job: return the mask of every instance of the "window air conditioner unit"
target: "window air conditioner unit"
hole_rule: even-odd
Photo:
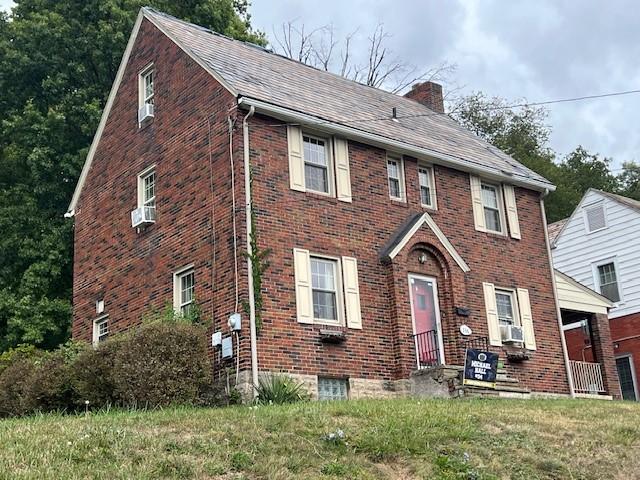
[[[139,108],[138,115],[138,122],[141,124],[147,120],[153,118],[154,116],[154,105],[149,103],[145,103],[142,107]]]
[[[134,209],[131,214],[132,227],[139,227],[155,223],[156,217],[156,212],[155,207],[151,206],[144,206]]]
[[[501,332],[501,336],[504,343],[523,343],[524,339],[522,327],[514,325],[501,325],[500,328]]]

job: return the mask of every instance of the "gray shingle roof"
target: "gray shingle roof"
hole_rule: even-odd
[[[188,53],[217,73],[237,95],[254,99],[297,112],[308,114],[323,120],[404,143],[422,149],[427,149],[461,160],[470,167],[488,167],[498,174],[507,172],[522,182],[540,182],[550,186],[550,182],[462,127],[446,115],[437,113],[415,101],[378,89],[364,85],[292,60],[255,45],[231,39],[146,7],[143,13]],[[395,106],[400,121],[391,121],[391,113]]]

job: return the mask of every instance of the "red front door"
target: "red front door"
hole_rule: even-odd
[[[438,308],[436,284],[435,280],[427,277],[410,276],[409,280],[413,321],[414,321],[414,329],[419,366],[440,364],[442,359],[440,351],[439,313]]]

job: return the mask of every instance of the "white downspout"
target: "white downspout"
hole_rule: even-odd
[[[245,214],[247,249],[247,264],[248,280],[249,306],[250,340],[252,380],[252,394],[254,398],[257,394],[258,376],[257,342],[256,319],[254,289],[253,279],[252,250],[251,240],[252,230],[251,184],[250,171],[250,157],[248,120],[252,117],[256,109],[252,105],[243,120],[244,165],[245,195]]]
[[[566,372],[569,384],[571,398],[575,396],[574,384],[570,366],[568,353],[564,331],[562,327],[562,322],[561,311],[559,303],[557,286],[555,278],[555,270],[553,264],[552,255],[549,241],[547,223],[543,197],[547,195],[549,191],[545,191],[543,195],[540,198],[540,205],[545,237],[545,241],[547,252],[551,276],[553,292],[557,318],[559,326],[559,330]]]

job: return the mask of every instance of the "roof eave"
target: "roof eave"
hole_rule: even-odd
[[[284,121],[300,123],[311,127],[315,126],[332,133],[336,133],[355,140],[399,153],[424,158],[434,159],[439,165],[448,166],[463,171],[477,174],[486,178],[505,182],[533,190],[546,193],[555,190],[555,185],[504,173],[500,170],[476,164],[470,164],[468,160],[396,140],[330,121],[246,96],[240,96],[238,101],[239,105],[253,106],[258,113],[262,113]]]

